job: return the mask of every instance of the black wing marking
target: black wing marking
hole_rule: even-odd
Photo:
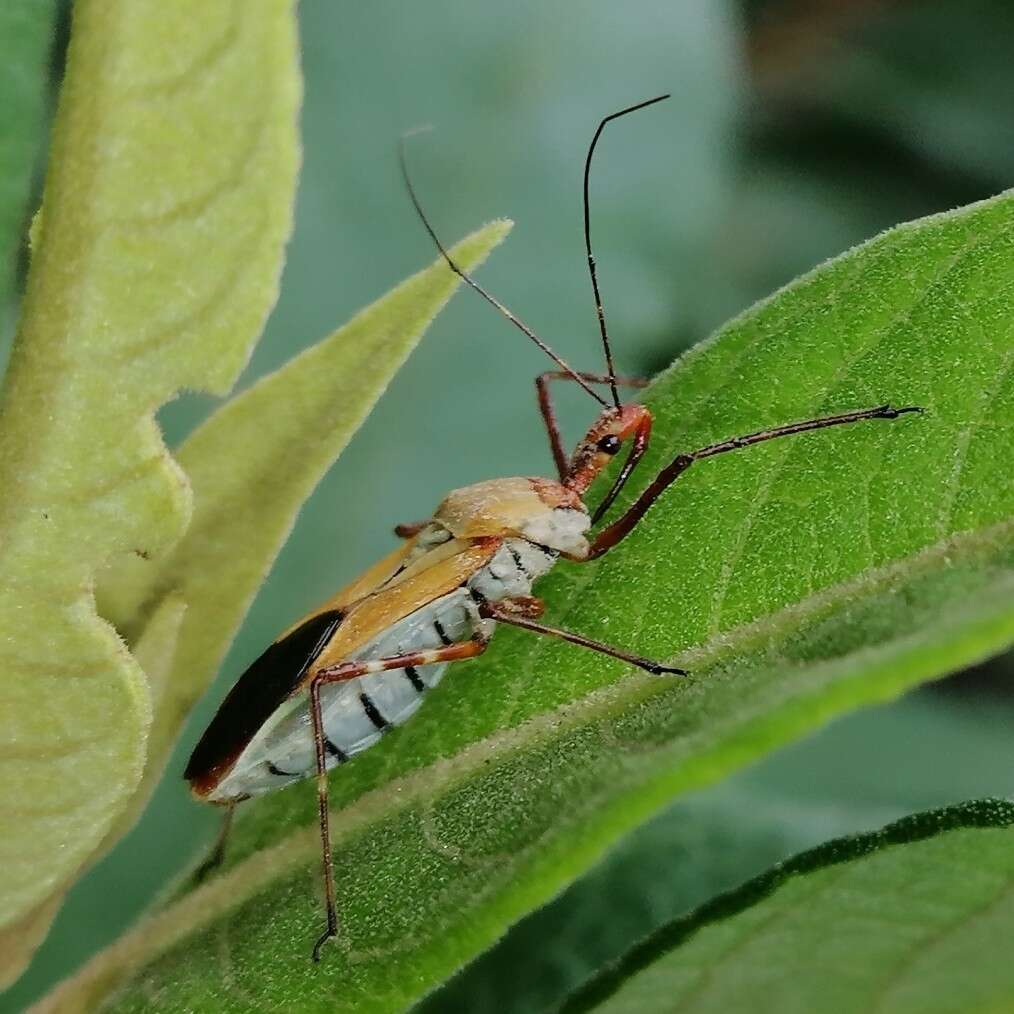
[[[333,636],[343,617],[342,611],[334,610],[314,616],[280,640],[273,643],[241,676],[225,699],[192,753],[183,776],[189,781],[205,782],[210,778],[209,791],[232,764],[267,719],[301,682],[306,672]]]

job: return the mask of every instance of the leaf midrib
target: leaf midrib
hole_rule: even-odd
[[[571,729],[663,692],[670,686],[670,680],[635,674],[468,745],[455,755],[439,759],[361,795],[342,809],[340,821],[334,821],[333,841],[337,844],[376,822],[461,783],[495,759],[501,761]],[[198,887],[160,913],[149,918],[106,951],[89,967],[101,976],[100,968],[128,969],[215,921],[225,912],[233,910],[287,872],[312,862],[320,845],[316,825],[300,828],[278,842],[252,855],[207,884]],[[905,557],[828,588],[769,615],[720,634],[677,655],[673,661],[701,670],[791,628],[815,615],[904,578],[932,570],[935,563],[950,563],[992,546],[1008,545],[1014,532],[1014,520],[979,530],[952,536]]]

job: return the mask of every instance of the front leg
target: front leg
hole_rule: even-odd
[[[771,440],[817,430],[871,420],[893,420],[907,414],[924,412],[919,406],[894,407],[887,404],[872,408],[801,421],[728,439],[678,456],[663,469],[620,518],[597,533],[585,560],[595,559],[616,545],[631,532],[658,497],[697,461]],[[620,487],[617,482],[603,504],[610,503]],[[603,513],[601,506],[592,520],[598,521]]]
[[[555,637],[626,662],[655,675],[667,674],[686,675],[686,670],[665,665],[574,633],[537,622],[532,617],[542,616],[543,604],[540,599],[532,597],[520,597],[496,602],[488,602],[479,607],[480,615],[542,635]]]

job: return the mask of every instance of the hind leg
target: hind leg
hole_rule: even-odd
[[[327,684],[347,681],[366,675],[397,669],[466,659],[481,654],[489,641],[478,631],[470,640],[455,643],[439,648],[406,653],[379,659],[343,662],[322,669],[314,675],[309,685],[309,703],[314,745],[325,904],[326,928],[313,947],[312,956],[314,962],[319,962],[324,944],[338,935],[339,925],[329,823],[327,760],[329,750],[334,748],[325,734],[320,697],[320,688]]]
[[[212,850],[207,857],[196,869],[194,873],[195,882],[200,883],[223,862],[227,843],[231,830],[235,807],[239,800],[233,800],[228,803]]]

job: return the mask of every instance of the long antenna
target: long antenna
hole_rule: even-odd
[[[449,266],[461,279],[475,290],[530,339],[553,360],[592,397],[603,406],[608,405],[589,385],[578,372],[573,369],[524,323],[505,306],[456,264],[437,236],[422,208],[411,181],[408,171],[406,157],[406,139],[412,135],[428,128],[418,128],[401,135],[399,146],[399,160],[403,179],[413,205],[428,234]]]
[[[583,185],[584,229],[587,257],[599,325],[605,356],[611,391],[615,407],[621,407],[615,379],[615,371],[599,288],[595,260],[592,252],[589,203],[589,179],[592,157],[599,138],[606,124],[613,120],[661,101],[669,98],[670,94],[664,94],[621,110],[605,117],[600,123],[590,144],[585,163]]]

